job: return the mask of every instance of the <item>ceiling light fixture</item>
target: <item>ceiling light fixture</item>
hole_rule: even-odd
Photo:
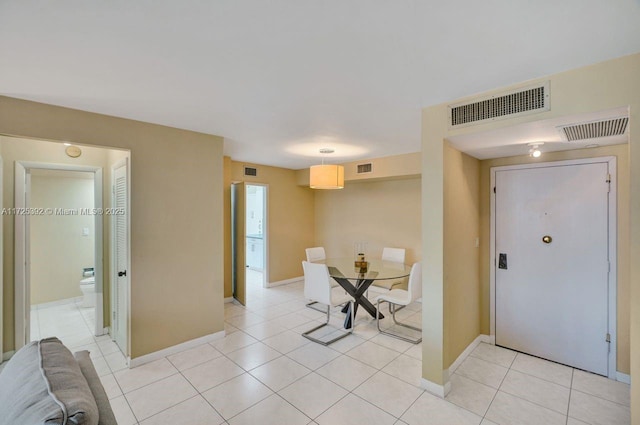
[[[540,157],[542,153],[539,148],[541,146],[545,144],[542,142],[534,142],[532,143],[528,143],[529,148],[530,146],[529,153],[530,157],[538,158]]]
[[[310,188],[315,189],[340,189],[344,188],[344,167],[340,165],[324,164],[324,156],[321,165],[315,165],[310,167]],[[334,153],[334,150],[329,148],[322,148],[319,152],[324,155]]]

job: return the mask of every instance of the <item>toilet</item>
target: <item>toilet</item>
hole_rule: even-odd
[[[95,307],[96,305],[95,280],[95,276],[91,276],[83,279],[80,282],[80,288],[83,294],[83,299],[80,305],[80,307],[86,308]]]

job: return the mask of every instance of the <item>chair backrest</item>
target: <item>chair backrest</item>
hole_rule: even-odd
[[[305,249],[306,253],[307,261],[310,262],[324,261],[326,258],[324,247],[311,247],[313,248],[309,248]]]
[[[302,262],[304,273],[304,294],[306,299],[329,305],[331,304],[331,291],[330,278],[327,266],[323,264],[312,263],[307,261]]]
[[[417,262],[412,265],[410,273],[407,292],[408,291],[411,303],[418,299],[422,297],[422,282],[421,263]]]
[[[405,249],[401,248],[394,248],[384,247],[382,254],[382,260],[390,261],[400,263],[404,263],[405,259]]]

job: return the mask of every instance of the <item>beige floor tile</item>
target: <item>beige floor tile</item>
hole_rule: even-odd
[[[511,350],[485,343],[480,343],[473,351],[470,355],[476,357],[483,359],[483,360],[498,364],[504,367],[510,367],[516,357],[517,353]]]
[[[215,387],[207,391],[202,394],[209,403],[227,420],[237,415],[243,411],[273,394],[269,388],[248,373],[245,373]]]
[[[223,355],[209,344],[203,344],[196,347],[171,355],[166,358],[179,370],[182,371],[222,356]]]
[[[474,413],[480,416],[484,416],[497,392],[497,389],[484,385],[455,373],[450,376],[451,390],[444,399]]]
[[[309,369],[286,357],[282,356],[250,371],[251,375],[269,387],[272,391],[278,391],[291,384],[311,372]]]
[[[378,371],[374,368],[347,356],[340,356],[324,366],[316,370],[317,373],[346,389],[351,391],[361,384]]]
[[[573,389],[605,399],[622,405],[630,406],[630,385],[601,376],[575,369],[572,384]]]
[[[220,357],[181,372],[199,392],[203,392],[235,377],[244,373],[244,370],[225,357]]]
[[[419,360],[403,354],[394,359],[386,366],[382,370],[382,371],[402,380],[416,387],[420,387],[422,375],[422,362]]]
[[[498,389],[506,374],[508,369],[498,365],[475,357],[469,356],[463,362],[456,370],[457,374],[468,378],[480,383]]]
[[[133,412],[138,420],[141,421],[197,395],[196,391],[182,375],[176,374],[128,393],[125,396],[130,405]]]
[[[524,354],[518,353],[511,367],[513,369],[566,387],[570,387],[573,373],[572,368],[563,365]]]
[[[504,380],[499,390],[529,401],[560,413],[566,415],[569,402],[569,388],[529,375],[514,370],[510,370]]]
[[[310,373],[282,390],[278,393],[286,400],[300,410],[310,418],[315,418],[341,399],[349,393],[336,384],[321,376],[315,373]]]
[[[401,354],[399,352],[378,345],[367,340],[366,342],[354,348],[346,353],[349,356],[373,367],[377,369],[381,369],[387,365],[393,360]]]
[[[424,392],[418,399],[403,415],[401,419],[409,425],[479,425],[482,418],[474,413],[470,412],[431,394]]]
[[[281,356],[281,353],[260,342],[259,342],[229,353],[227,357],[245,370],[249,371],[276,358]]]
[[[120,396],[109,400],[110,404],[118,425],[133,425],[138,423],[136,418],[133,413],[130,407],[128,402],[124,396]]]
[[[228,354],[229,353],[258,342],[258,340],[245,333],[241,331],[236,331],[230,335],[226,336],[222,339],[211,343],[210,344],[219,351],[224,354]]]
[[[108,374],[100,377],[100,380],[106,393],[108,398],[110,399],[123,395],[122,391],[115,378],[112,374]]]
[[[566,416],[559,413],[527,401],[503,392],[499,390],[487,413],[486,418],[501,425],[566,425]]]
[[[364,425],[391,425],[396,422],[396,418],[384,411],[360,398],[350,393],[314,420],[320,425]]]
[[[194,397],[167,409],[141,422],[140,425],[173,425],[177,424],[184,425],[217,425],[223,423],[224,419],[199,395]]]
[[[423,392],[420,388],[411,385],[387,374],[383,372],[378,372],[354,390],[353,393],[383,410],[396,417],[400,417],[409,407]]]
[[[229,425],[254,425],[258,424],[263,425],[306,425],[312,420],[276,394],[274,394],[251,407],[234,417],[228,421]]]
[[[165,358],[164,358],[130,369],[126,369],[115,372],[114,376],[122,390],[125,394],[131,391],[139,388],[177,373],[179,371]]]
[[[578,419],[591,425],[628,425],[631,420],[629,407],[596,397],[576,390],[572,390],[570,399],[569,416]]]
[[[262,342],[274,349],[283,354],[286,354],[294,350],[310,343],[312,343],[309,340],[303,337],[298,333],[297,333],[288,330],[282,333],[266,339]]]
[[[336,358],[340,356],[340,353],[330,348],[314,342],[310,342],[310,343],[299,348],[287,354],[288,357],[312,370],[316,370]]]

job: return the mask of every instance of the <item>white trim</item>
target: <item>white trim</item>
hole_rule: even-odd
[[[17,350],[25,345],[29,337],[30,323],[30,298],[29,271],[27,265],[29,261],[29,255],[26,248],[30,237],[28,215],[15,215],[14,236],[14,321],[15,328],[14,345]],[[61,164],[26,161],[15,161],[14,199],[15,197],[14,208],[28,208],[26,192],[30,187],[30,169],[38,169],[89,172],[94,174],[94,208],[102,209],[103,188],[102,171],[101,167],[85,165]],[[95,258],[94,263],[96,296],[103,293],[103,215],[95,214],[94,232],[95,236]],[[98,334],[103,328],[103,305],[96,302],[96,322],[95,333]]]
[[[620,382],[625,383],[630,385],[631,383],[631,377],[630,375],[619,372],[616,372],[616,380]]]
[[[134,368],[153,361],[158,360],[167,356],[181,352],[201,345],[210,342],[222,339],[225,335],[225,331],[223,330],[218,332],[181,343],[161,350],[138,357],[132,359],[128,358],[128,362],[129,368]]]
[[[231,303],[233,302],[235,298],[232,296],[230,297],[228,297],[224,298],[224,303]]]
[[[296,277],[279,281],[266,283],[268,288],[279,286],[280,286],[296,282],[302,281],[304,280],[304,276],[298,276],[300,277]]]
[[[476,337],[458,357],[451,365],[448,369],[450,375],[455,372],[455,371],[473,351],[481,342],[490,343],[490,336],[482,334]]]
[[[611,265],[608,283],[608,326],[611,341],[608,362],[608,377],[616,380],[617,356],[617,270],[617,164],[615,156],[599,157],[538,163],[519,164],[507,166],[491,167],[490,174],[490,237],[489,267],[490,273],[490,334],[495,345],[495,268],[496,264],[495,251],[495,237],[496,233],[495,222],[495,195],[494,190],[496,172],[519,169],[566,166],[608,162],[608,171],[611,177],[610,192],[609,196],[608,233],[609,260]]]
[[[438,397],[443,398],[450,392],[451,388],[451,384],[449,381],[442,385],[434,383],[424,378],[421,378],[420,387],[430,393]]]

